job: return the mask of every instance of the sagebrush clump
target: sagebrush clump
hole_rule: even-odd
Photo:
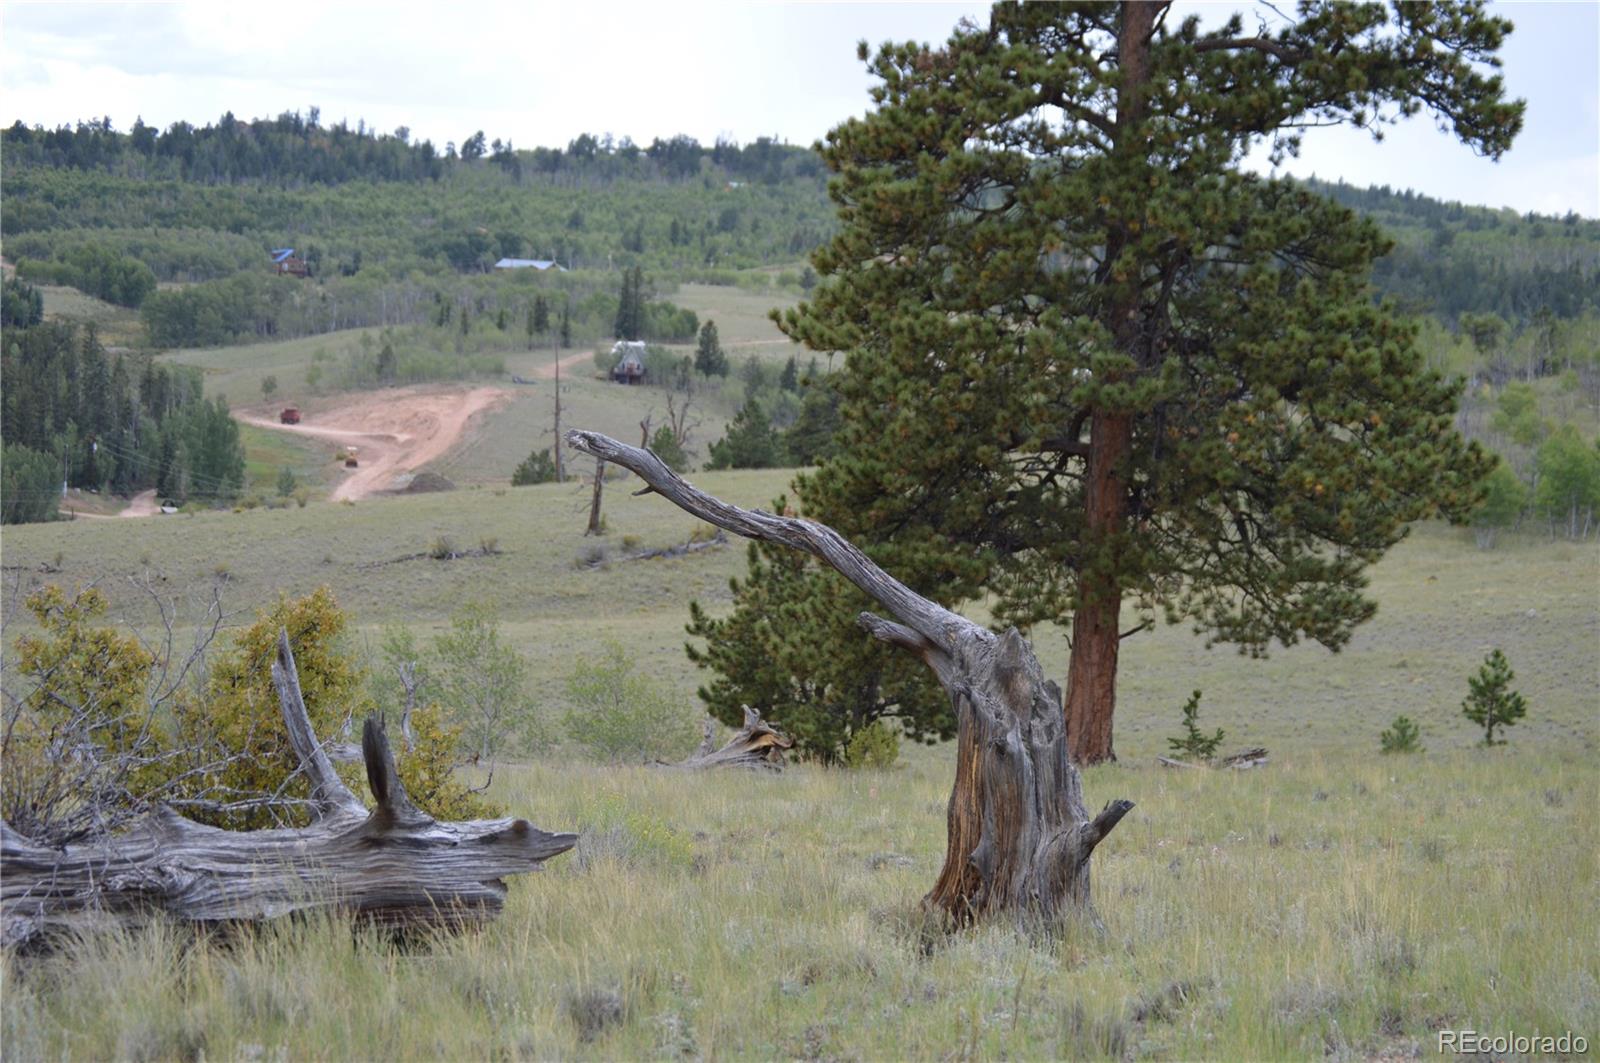
[[[694,708],[646,677],[634,672],[631,660],[619,642],[607,642],[598,656],[579,660],[567,682],[568,707],[562,721],[567,738],[600,760],[614,761],[678,760],[690,753],[699,737],[698,714]]]

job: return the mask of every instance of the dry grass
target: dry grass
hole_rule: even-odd
[[[7,961],[0,1029],[8,1058],[638,1058],[646,1056],[869,1059],[970,1057],[1347,1058],[1432,1053],[1440,1026],[1492,1031],[1600,1033],[1597,721],[1600,547],[1524,540],[1481,554],[1466,533],[1426,525],[1372,572],[1380,613],[1341,655],[1301,646],[1256,663],[1169,628],[1127,642],[1116,733],[1123,763],[1086,772],[1089,803],[1125,795],[1139,805],[1096,856],[1096,890],[1106,936],[1075,926],[1050,939],[996,925],[949,937],[924,933],[915,905],[938,871],[952,768],[949,747],[912,747],[891,773],[837,773],[801,766],[778,777],[700,776],[595,766],[542,754],[496,776],[496,796],[540,826],[584,831],[579,848],[514,886],[506,915],[488,931],[401,948],[332,919],[277,926],[235,943],[197,943],[182,930],[89,940],[45,961]],[[123,586],[147,554],[175,588],[227,565],[234,606],[330,584],[363,625],[402,621],[427,631],[469,601],[497,610],[534,669],[533,711],[552,711],[574,658],[613,636],[633,650],[641,669],[688,700],[697,679],[679,649],[688,596],[720,606],[743,563],[739,545],[671,561],[578,565],[587,498],[581,486],[542,485],[282,510],[6,529],[5,565],[21,581],[98,582],[136,620],[149,621]],[[1506,648],[1531,709],[1504,749],[1482,751],[1458,711],[1466,675],[1492,645]],[[1204,688],[1201,725],[1228,729],[1226,748],[1271,746],[1271,766],[1242,774],[1169,771],[1152,766],[1193,687]],[[606,495],[612,543],[633,535],[647,548],[689,538],[693,519],[615,484]],[[766,504],[786,472],[698,474],[698,485],[740,504]],[[362,567],[423,549],[441,534],[466,543],[497,537],[499,556]],[[1401,711],[1422,723],[1425,754],[1378,757],[1377,732]],[[1045,629],[1033,633],[1049,673],[1064,671],[1064,639]]]
[[[5,563],[23,584],[97,582],[134,623],[153,619],[126,583],[149,559],[171,589],[209,582],[218,563],[228,565],[230,605],[251,610],[283,593],[297,595],[328,584],[361,626],[398,622],[432,630],[466,604],[483,604],[500,616],[532,665],[536,704],[554,699],[575,658],[612,636],[633,649],[643,668],[688,699],[701,679],[681,653],[687,599],[697,598],[714,610],[727,607],[729,578],[745,570],[742,543],[669,561],[618,560],[624,538],[648,549],[687,541],[697,522],[654,496],[633,497],[631,480],[608,484],[605,506],[610,559],[598,568],[582,563],[589,492],[584,484],[490,488],[279,510],[13,527],[5,531]],[[1225,646],[1209,650],[1184,628],[1164,628],[1126,640],[1120,674],[1116,745],[1121,755],[1142,758],[1162,753],[1189,691],[1202,687],[1201,724],[1229,732],[1223,751],[1258,743],[1274,749],[1377,749],[1378,732],[1402,712],[1420,724],[1429,749],[1467,748],[1476,738],[1458,716],[1466,677],[1495,645],[1506,652],[1532,708],[1511,741],[1547,741],[1592,749],[1596,739],[1596,645],[1600,645],[1600,546],[1514,539],[1488,554],[1474,549],[1468,532],[1425,525],[1372,571],[1379,612],[1339,655],[1312,644],[1278,651],[1267,661],[1245,661]],[[737,504],[767,507],[791,474],[773,470],[695,474],[696,484]],[[492,557],[379,563],[420,552],[441,535],[469,545],[493,537],[503,552]],[[1065,674],[1067,643],[1060,631],[1043,627],[1031,634],[1049,675]]]
[[[514,887],[506,915],[488,931],[403,949],[328,919],[278,927],[229,945],[197,943],[181,930],[87,941],[46,962],[8,962],[3,1020],[9,1058],[642,1058],[656,1056],[822,1059],[1129,1057],[1240,1059],[1396,1055],[1433,1050],[1436,1027],[1593,1033],[1600,1027],[1595,778],[1591,761],[1549,746],[1537,753],[1465,752],[1389,761],[1358,754],[1288,754],[1269,769],[1242,774],[1174,773],[1151,767],[1109,767],[1087,773],[1091,800],[1127,794],[1140,804],[1096,856],[1096,889],[1106,935],[1075,925],[1050,938],[997,925],[951,936],[923,932],[915,910],[942,857],[943,802],[952,773],[947,749],[920,750],[893,773],[838,774],[804,767],[774,778],[537,763],[502,776],[498,796],[543,826],[584,829],[585,844]]]

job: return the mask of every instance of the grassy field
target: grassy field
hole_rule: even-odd
[[[109,303],[86,294],[72,287],[40,285],[38,289],[42,297],[46,319],[93,324],[102,343],[111,346],[130,346],[143,339],[143,327],[138,311]]]
[[[203,373],[207,397],[225,396],[231,405],[240,406],[267,402],[280,405],[298,404],[308,410],[315,409],[317,395],[306,385],[306,372],[315,364],[320,364],[325,378],[336,375],[342,351],[366,334],[377,335],[381,330],[373,328],[349,330],[291,340],[173,351],[164,357],[171,362],[200,367]],[[276,378],[277,390],[266,398],[261,389],[262,378],[270,375]],[[320,385],[324,393],[330,390],[331,384],[326,380]]]
[[[583,484],[472,488],[453,492],[281,510],[23,526],[7,529],[4,553],[9,575],[28,583],[98,583],[133,623],[152,619],[128,583],[148,558],[174,592],[227,574],[229,605],[249,612],[281,593],[300,595],[326,583],[363,628],[399,621],[433,631],[467,603],[483,604],[500,616],[533,666],[535,703],[553,699],[575,659],[609,636],[622,640],[650,672],[689,698],[699,678],[680,652],[688,598],[719,608],[729,600],[727,579],[744,571],[742,544],[664,562],[624,560],[627,552],[685,542],[697,522],[654,496],[632,497],[633,480],[608,483],[604,511],[610,533],[601,541],[583,538],[590,490]],[[1228,730],[1229,746],[1261,744],[1277,749],[1376,749],[1376,734],[1400,712],[1421,723],[1425,743],[1439,749],[1467,747],[1475,737],[1457,715],[1466,676],[1496,645],[1506,652],[1533,707],[1517,738],[1593,748],[1597,733],[1600,545],[1511,538],[1493,552],[1478,551],[1465,531],[1425,525],[1374,569],[1372,589],[1380,610],[1339,655],[1305,644],[1252,663],[1177,626],[1130,638],[1123,647],[1117,732],[1119,753],[1143,758],[1162,752],[1189,691],[1202,688],[1201,723]],[[695,474],[695,483],[735,503],[766,507],[791,475],[774,470]],[[393,559],[424,552],[441,536],[468,550],[493,539],[500,554],[448,561]],[[1067,649],[1063,633],[1043,627],[1032,635],[1048,673],[1064,675]],[[595,550],[607,553],[600,567],[587,563]]]
[[[720,342],[731,354],[741,357],[747,353],[786,359],[801,350],[779,331],[768,316],[772,309],[787,309],[798,301],[794,293],[778,289],[766,293],[730,286],[691,284],[682,284],[670,298],[676,304],[695,311],[702,322],[712,319],[716,323]]]
[[[333,467],[330,457],[333,448],[318,441],[248,425],[240,425],[240,434],[246,457],[246,477],[245,494],[266,497],[275,497],[281,468],[288,467],[294,475],[296,484],[317,497],[325,494]]]
[[[1434,1053],[1438,1029],[1600,1034],[1600,926],[1594,855],[1600,840],[1592,753],[1545,743],[1535,751],[1453,752],[1389,761],[1359,753],[1288,752],[1267,769],[1241,774],[1166,771],[1143,764],[1089,770],[1090,802],[1125,794],[1139,805],[1096,855],[1095,889],[1105,935],[1077,925],[1049,937],[997,925],[947,936],[922,930],[915,905],[940,865],[949,751],[920,750],[891,773],[831,773],[803,766],[776,777],[682,775],[646,769],[539,763],[498,776],[495,795],[539,825],[584,831],[579,847],[513,887],[507,912],[491,929],[403,949],[330,919],[279,926],[232,944],[199,943],[182,931],[94,938],[44,961],[6,960],[1,1028],[9,1059],[593,1059],[1401,1058]]]
[[[1075,925],[1049,937],[995,925],[948,936],[923,929],[916,906],[940,866],[952,748],[908,746],[893,771],[845,773],[798,765],[778,777],[700,776],[586,763],[566,748],[534,748],[496,774],[492,796],[542,827],[583,831],[579,849],[513,886],[507,913],[489,930],[402,948],[330,919],[275,926],[241,942],[198,942],[180,930],[92,939],[43,960],[6,959],[0,1029],[7,1058],[800,1058],[1392,1058],[1434,1052],[1438,1030],[1600,1035],[1600,774],[1595,763],[1600,731],[1600,546],[1515,538],[1486,554],[1462,531],[1427,524],[1372,571],[1379,613],[1340,655],[1302,645],[1254,662],[1172,627],[1127,640],[1122,657],[1116,764],[1085,772],[1088,804],[1126,796],[1138,806],[1096,854],[1095,891],[1106,934]],[[696,523],[655,496],[634,498],[622,480],[607,487],[605,540],[584,540],[585,486],[492,487],[281,510],[8,527],[3,552],[10,587],[97,582],[129,623],[153,620],[127,581],[148,564],[172,595],[221,579],[240,623],[261,603],[328,584],[355,617],[357,651],[386,623],[410,624],[426,639],[464,604],[488,605],[530,664],[529,715],[556,715],[574,662],[616,638],[644,672],[688,703],[699,678],[681,653],[688,597],[725,610],[728,577],[744,570],[741,544],[669,561],[626,561],[628,550],[683,542]],[[1484,751],[1459,711],[1467,676],[1494,645],[1505,649],[1530,708],[1504,748]],[[1228,730],[1224,750],[1265,744],[1271,765],[1248,773],[1177,772],[1155,766],[1193,688],[1204,689],[1200,724]],[[697,473],[696,484],[737,504],[764,505],[785,486],[788,472]],[[1424,754],[1379,757],[1377,733],[1401,712],[1422,724]],[[492,539],[501,553],[448,561],[408,559],[442,535],[469,549]],[[1059,630],[1032,632],[1048,673],[1063,675],[1067,648]],[[512,407],[537,432],[549,395],[542,383]],[[461,466],[512,444],[481,439],[454,458]],[[7,642],[26,625],[8,593]],[[632,409],[611,410],[623,439]],[[573,381],[575,409],[589,384]]]
[[[553,447],[554,380],[540,378],[534,384],[516,386],[512,403],[485,416],[456,449],[427,468],[460,483],[505,485],[515,467],[534,450]],[[667,422],[667,391],[649,386],[627,387],[597,378],[592,365],[585,359],[561,374],[563,431],[577,426],[595,430],[634,444],[640,437],[640,422],[649,417],[653,430]],[[703,464],[710,442],[720,439],[735,411],[714,392],[695,398],[690,423],[699,422],[690,435],[689,452],[692,460]],[[568,475],[592,476],[593,460],[568,454]]]

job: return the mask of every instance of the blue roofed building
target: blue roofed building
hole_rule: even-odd
[[[294,248],[281,248],[271,250],[270,255],[275,272],[281,275],[290,275],[298,277],[305,277],[309,275],[309,270],[305,261],[296,255]]]
[[[553,268],[564,273],[566,269],[554,260],[528,259],[506,257],[497,261],[494,268],[503,270],[522,269],[530,268],[540,271],[545,271]]]

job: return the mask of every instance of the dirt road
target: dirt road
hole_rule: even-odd
[[[292,425],[284,425],[266,411],[236,412],[235,417],[243,423],[324,440],[339,446],[355,448],[359,467],[348,471],[330,496],[334,500],[356,500],[390,487],[396,476],[415,470],[443,455],[459,440],[472,418],[509,400],[510,392],[500,387],[455,388],[426,385],[347,396],[339,405]]]
[[[128,505],[115,515],[120,518],[127,518],[142,517],[154,515],[159,511],[155,489],[150,489],[133,496]]]
[[[553,379],[556,374],[556,368],[558,363],[563,372],[570,372],[571,368],[580,362],[593,359],[593,353],[589,351],[582,351],[565,357],[535,370],[533,375],[540,378]]]

